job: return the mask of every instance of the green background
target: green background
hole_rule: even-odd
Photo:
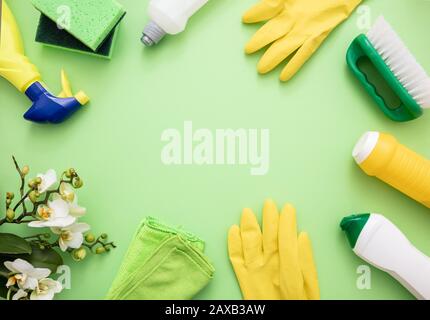
[[[58,296],[63,299],[102,299],[111,284],[136,227],[145,216],[152,215],[170,224],[183,226],[207,240],[206,252],[216,267],[215,279],[198,295],[198,299],[239,299],[241,295],[227,257],[226,238],[229,226],[238,222],[242,207],[250,207],[260,214],[264,198],[271,197],[280,205],[290,201],[297,209],[300,229],[308,231],[313,242],[323,299],[408,299],[412,297],[402,286],[381,271],[372,268],[372,290],[358,290],[356,269],[363,262],[353,254],[338,225],[341,218],[353,212],[380,212],[397,224],[417,247],[430,255],[430,214],[429,210],[379,181],[364,175],[352,160],[351,149],[361,134],[368,130],[392,132],[401,142],[430,158],[430,113],[410,123],[394,123],[384,116],[348,71],[345,62],[345,53],[351,40],[361,32],[357,26],[357,13],[335,30],[297,76],[287,83],[278,82],[279,69],[266,76],[258,75],[255,68],[260,54],[245,56],[243,46],[258,26],[241,25],[240,16],[255,0],[212,0],[192,19],[184,33],[166,38],[156,47],[145,49],[139,41],[146,20],[147,0],[120,0],[128,12],[122,24],[112,61],[43,46],[33,42],[39,15],[27,0],[8,0],[22,30],[27,54],[40,69],[45,80],[54,92],[59,91],[60,70],[64,66],[75,89],[84,89],[92,100],[90,105],[59,126],[33,124],[23,120],[22,115],[29,105],[27,99],[4,80],[0,81],[0,156],[0,193],[18,189],[18,179],[10,158],[13,153],[22,164],[29,164],[33,174],[53,168],[59,172],[71,166],[76,168],[85,181],[85,187],[79,191],[80,203],[89,210],[83,220],[91,225],[94,233],[107,232],[119,247],[107,255],[89,257],[83,264],[66,259],[72,268],[72,288]],[[270,172],[264,176],[250,176],[249,166],[166,166],[160,161],[162,131],[168,128],[181,129],[185,120],[192,120],[194,128],[270,128]],[[384,14],[423,66],[430,71],[430,60],[428,39],[430,0],[370,0],[365,2],[371,9],[372,21],[380,14]],[[16,230],[13,225],[3,229]]]

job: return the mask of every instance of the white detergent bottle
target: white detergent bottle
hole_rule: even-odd
[[[158,43],[167,33],[173,35],[183,32],[190,17],[199,10],[203,6],[210,0],[151,0],[149,4],[149,16],[151,20],[146,26],[141,40],[147,46],[151,46]]]
[[[388,273],[397,280],[417,298],[423,300],[430,300],[430,258],[414,247],[402,232],[391,222],[383,216],[379,214],[368,214],[352,215],[343,219],[340,226],[345,233],[354,252],[362,259],[376,267]]]

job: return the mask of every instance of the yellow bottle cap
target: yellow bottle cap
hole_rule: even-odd
[[[74,96],[75,98],[82,106],[86,104],[90,101],[89,97],[82,91],[80,91]]]

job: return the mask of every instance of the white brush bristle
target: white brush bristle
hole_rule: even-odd
[[[411,53],[400,38],[384,18],[380,16],[372,28],[367,34],[369,40],[390,69],[407,91],[422,108],[430,108],[430,79],[426,72]]]

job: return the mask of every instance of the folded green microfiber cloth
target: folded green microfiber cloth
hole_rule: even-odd
[[[149,217],[142,223],[132,241],[123,262],[106,298],[112,300],[180,300],[191,299],[210,282],[214,273],[214,268],[204,254],[204,242],[192,234],[181,230],[163,225],[154,218]]]
[[[112,32],[125,14],[124,8],[114,0],[31,0],[34,7],[51,20],[56,23],[60,23],[65,30],[93,51],[96,52]]]

